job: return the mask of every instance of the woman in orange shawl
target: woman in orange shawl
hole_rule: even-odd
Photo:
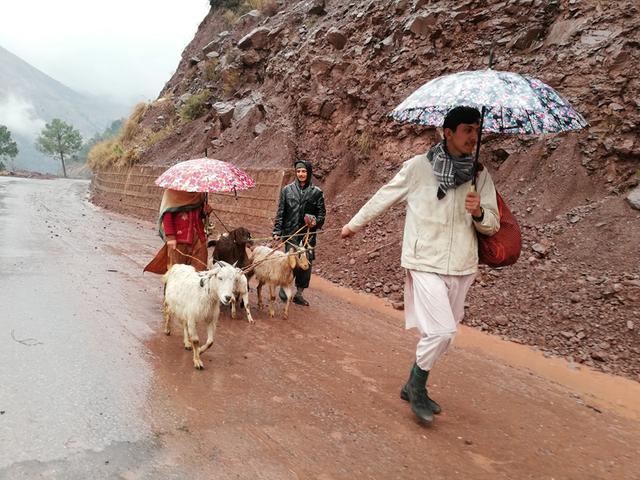
[[[206,269],[208,253],[204,228],[204,223],[207,215],[211,210],[205,193],[195,192],[186,192],[168,189],[163,192],[158,221],[159,233],[165,244],[152,261],[143,270],[155,273],[165,273],[173,264],[178,263],[192,265],[198,271]]]

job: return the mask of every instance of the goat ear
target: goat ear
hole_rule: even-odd
[[[290,268],[293,270],[296,266],[297,262],[296,259],[296,255],[289,255],[288,257]],[[293,249],[291,249],[290,252],[293,252]]]

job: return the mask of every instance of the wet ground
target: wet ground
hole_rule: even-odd
[[[88,182],[69,180],[32,180],[0,177],[0,380],[0,479],[9,479],[395,479],[634,479],[640,471],[637,447],[640,442],[640,384],[587,370],[572,370],[561,360],[547,359],[531,349],[463,328],[455,345],[433,373],[431,392],[445,409],[430,429],[420,426],[398,394],[412,360],[416,334],[403,328],[402,315],[375,298],[354,294],[316,278],[309,293],[310,308],[292,306],[288,322],[254,310],[255,326],[222,314],[214,347],[203,355],[205,371],[195,371],[179,335],[165,336],[162,332],[160,277],[140,273],[160,245],[152,224],[104,212],[87,202]]]

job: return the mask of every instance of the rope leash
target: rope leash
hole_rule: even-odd
[[[340,231],[343,229],[339,226],[338,228],[324,229],[317,231],[308,233],[310,235],[317,235],[336,231]],[[298,233],[301,229],[307,227],[305,225],[295,233],[287,236],[287,240],[293,237],[304,236],[308,234],[306,233]],[[273,240],[273,237],[256,237],[251,240],[258,241],[266,241]]]
[[[199,259],[183,252],[180,249],[176,247],[177,252],[184,256],[192,259],[197,261],[197,262],[201,264],[207,268],[208,266],[203,262]]]
[[[310,247],[309,242],[311,235],[322,233],[327,233],[335,231],[341,231],[341,228],[335,228],[323,230],[316,232],[310,232],[310,228],[305,225],[292,234],[288,236],[281,237],[281,241],[273,247],[271,252],[265,258],[242,269],[241,269],[244,274],[256,265],[271,260],[275,260],[275,258],[267,258],[275,252],[280,250],[280,248],[292,238],[303,236],[304,238],[302,247],[304,251],[312,251],[316,248],[311,246]],[[385,244],[380,245],[369,251],[354,255],[350,258],[356,258],[370,255],[370,254],[380,250],[397,244],[397,241],[393,241]],[[209,267],[199,259],[183,252],[180,249],[176,248],[177,251],[184,256],[195,260],[207,268]],[[273,241],[273,237],[258,237],[256,238],[252,238],[253,241]],[[292,252],[294,253],[282,252],[287,256],[296,255],[301,252]],[[308,231],[300,233],[305,227]]]

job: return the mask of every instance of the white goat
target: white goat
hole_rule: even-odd
[[[282,287],[286,293],[287,299],[283,313],[283,319],[287,320],[289,307],[292,297],[292,293],[293,271],[296,267],[305,270],[309,268],[309,262],[304,248],[290,248],[287,254],[281,251],[272,249],[265,246],[256,246],[253,250],[253,271],[258,282],[257,290],[258,302],[258,309],[262,309],[264,306],[262,302],[261,293],[262,285],[269,285],[269,311],[270,317],[275,317],[275,309],[276,287]]]
[[[248,282],[246,275],[241,272],[236,276],[233,292],[233,296],[231,302],[231,315],[232,319],[237,319],[236,308],[237,298],[242,300],[246,312],[247,320],[250,324],[254,323],[249,307]]]
[[[193,361],[195,369],[203,369],[203,363],[200,358],[200,354],[204,352],[212,345],[220,310],[220,303],[227,305],[233,296],[233,288],[240,270],[223,262],[219,262],[212,269],[198,272],[192,266],[181,264],[176,264],[161,278],[166,287],[163,308],[165,323],[165,333],[170,336],[171,330],[170,324],[173,317],[177,319],[183,324],[183,338],[185,349],[193,351]],[[207,322],[207,342],[201,347],[197,331],[197,324],[203,321]]]
[[[239,298],[243,302],[247,317],[247,321],[251,324],[255,323],[250,311],[248,291],[249,293],[248,280],[246,276],[239,268],[239,273],[237,274],[233,289],[233,294],[230,302],[231,308],[231,316],[234,321],[237,317],[236,308],[237,301]],[[209,257],[208,267],[210,270],[214,266],[216,261]],[[248,254],[249,262],[252,257]],[[236,263],[232,264],[235,268]]]

